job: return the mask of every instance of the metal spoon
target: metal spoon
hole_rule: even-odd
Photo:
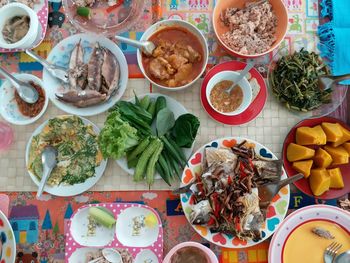
[[[69,83],[68,74],[67,70],[65,68],[58,66],[54,65],[50,63],[46,60],[41,57],[32,51],[27,49],[25,52],[28,55],[37,61],[41,64],[42,64],[45,69],[54,77],[59,79],[65,83]]]
[[[119,36],[115,36],[115,40],[116,39],[121,42],[128,44],[142,50],[141,51],[146,54],[144,55],[150,56],[152,55],[154,50],[156,47],[154,43],[150,41],[140,41],[134,40],[127,38]]]
[[[106,260],[107,259],[109,262],[114,263],[122,263],[122,258],[120,253],[116,250],[112,248],[105,248],[102,250],[102,254]]]
[[[269,204],[274,197],[280,190],[283,187],[301,179],[305,176],[300,173],[283,180],[281,180],[278,182],[269,183],[262,185],[258,187],[258,194],[260,201],[261,206],[269,205]]]
[[[229,88],[224,91],[226,93],[230,95],[232,90],[236,87],[239,82],[243,79],[254,66],[255,64],[255,60],[251,60],[249,61],[248,61],[245,68],[241,71],[239,76],[238,77]]]
[[[350,250],[349,250],[345,252],[344,252],[339,255],[334,259],[334,263],[350,263]]]
[[[22,100],[28,103],[32,104],[36,103],[39,97],[39,95],[37,91],[34,87],[29,84],[19,80],[13,76],[7,71],[4,68],[0,67],[0,73],[9,81],[10,81],[17,91]]]
[[[326,90],[331,88],[334,84],[344,80],[349,80],[350,78],[350,74],[344,74],[346,75],[341,75],[337,76],[327,75],[319,76],[318,79],[318,84],[320,89],[322,90]]]
[[[38,191],[36,197],[38,198],[42,195],[44,187],[52,171],[55,167],[57,164],[57,151],[54,147],[50,146],[46,146],[43,151],[42,154],[43,174],[40,183]]]

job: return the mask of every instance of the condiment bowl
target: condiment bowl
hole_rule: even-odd
[[[189,83],[185,85],[177,87],[169,87],[158,84],[149,77],[146,73],[142,60],[142,53],[139,49],[137,52],[137,56],[138,64],[143,74],[154,86],[170,91],[175,91],[182,90],[189,87],[195,83],[201,76],[204,72],[206,68],[208,61],[209,54],[207,42],[202,33],[194,26],[188,22],[181,20],[173,19],[171,20],[166,20],[160,21],[154,24],[145,31],[140,40],[147,40],[154,34],[158,31],[163,29],[167,27],[177,27],[184,28],[197,37],[202,46],[203,50],[203,63],[201,71],[196,78]]]
[[[0,109],[0,113],[5,120],[13,124],[18,125],[27,125],[33,123],[39,119],[43,115],[47,108],[48,104],[48,97],[43,86],[42,80],[33,75],[29,74],[14,74],[15,77],[22,81],[27,82],[32,81],[43,89],[45,96],[45,100],[44,105],[42,109],[39,114],[34,117],[29,117],[25,116],[19,111],[17,103],[15,99],[15,89],[9,81],[4,81],[0,89],[0,102],[1,100]]]
[[[239,74],[239,72],[231,71],[221,71],[212,77],[209,81],[207,85],[206,94],[207,99],[211,107],[216,111],[221,114],[228,116],[232,116],[237,115],[241,113],[247,109],[252,101],[252,90],[251,86],[249,82],[246,78],[243,78],[238,84],[241,88],[243,92],[243,100],[241,104],[235,111],[229,112],[222,112],[216,109],[213,105],[210,96],[211,92],[215,86],[217,84],[222,81],[226,80],[233,81],[238,78]]]
[[[40,34],[38,17],[34,10],[23,4],[19,3],[10,3],[0,8],[0,47],[8,49],[21,48],[30,48],[36,40],[39,34]],[[30,17],[30,22],[29,29],[26,35],[20,40],[14,43],[7,43],[4,38],[2,32],[6,22],[10,19],[15,16],[25,16],[25,15]]]
[[[187,247],[192,247],[199,248],[207,257],[207,259],[208,263],[217,263],[219,262],[214,252],[207,247],[199,243],[195,242],[184,242],[177,245],[170,250],[166,256],[163,261],[163,263],[171,263],[171,257],[180,249]]]
[[[262,53],[256,54],[243,54],[233,50],[222,40],[222,35],[228,31],[228,27],[224,25],[220,18],[222,11],[228,8],[234,7],[239,8],[243,8],[246,2],[241,0],[221,0],[216,3],[213,13],[213,25],[214,31],[219,43],[230,55],[245,58],[254,58],[262,56],[271,52],[281,44],[288,30],[288,12],[282,0],[269,0],[270,5],[271,4],[277,18],[277,24],[276,31],[275,35],[276,39],[272,46],[266,51]]]

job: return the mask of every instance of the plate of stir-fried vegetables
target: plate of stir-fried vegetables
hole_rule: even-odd
[[[237,137],[229,137],[215,140],[203,146],[190,158],[182,176],[181,186],[177,192],[181,194],[181,201],[184,212],[189,222],[202,237],[217,245],[228,248],[247,247],[255,245],[270,237],[286,215],[288,207],[290,194],[289,186],[282,188],[270,204],[259,202],[258,187],[267,183],[277,182],[286,178],[281,162],[272,152],[262,145],[254,141]]]

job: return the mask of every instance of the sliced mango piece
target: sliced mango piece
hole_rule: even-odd
[[[344,184],[342,174],[340,168],[334,168],[332,169],[327,169],[327,171],[330,177],[330,188],[336,188],[340,189],[344,187]]]
[[[350,157],[350,143],[345,143],[342,145],[348,153]]]
[[[316,152],[312,149],[299,145],[294,143],[290,143],[287,148],[287,157],[288,161],[292,162],[302,160],[309,159],[313,157],[315,153]]]
[[[349,153],[345,150],[345,148],[341,146],[336,147],[328,146],[328,145],[323,148],[331,155],[331,156],[333,160],[332,165],[336,165],[347,164],[348,162],[349,157]]]
[[[316,150],[316,155],[315,153],[314,161],[317,167],[322,168],[326,168],[331,165],[331,164],[333,160],[331,156],[328,152],[321,148],[320,148]]]
[[[334,142],[331,144],[333,147],[337,147],[350,140],[350,131],[339,124],[341,128],[342,133],[342,137],[336,142]]]
[[[311,169],[310,175],[309,179],[310,187],[312,191],[315,196],[319,196],[323,194],[325,192],[329,190],[330,184],[330,177],[326,169],[322,168],[317,168],[319,169]]]
[[[304,161],[300,161],[294,162],[293,163],[292,167],[298,172],[302,173],[306,179],[307,178],[308,178],[310,174],[310,172],[313,162],[313,160],[308,160]]]
[[[297,128],[296,133],[296,143],[300,145],[325,145],[327,141],[327,138],[325,133],[320,125],[318,125],[312,128],[310,127],[301,127]]]
[[[341,125],[338,123],[321,122],[323,123],[321,124],[324,131],[326,134],[328,143],[329,142],[338,142],[342,137],[343,133],[341,129]]]

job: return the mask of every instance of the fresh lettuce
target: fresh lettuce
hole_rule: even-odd
[[[98,138],[99,146],[104,158],[108,158],[119,159],[125,156],[127,151],[135,146],[139,144],[139,138],[137,134],[137,130],[133,127],[127,122],[122,120],[119,112],[116,110],[109,114],[106,120],[104,127],[101,131]]]

